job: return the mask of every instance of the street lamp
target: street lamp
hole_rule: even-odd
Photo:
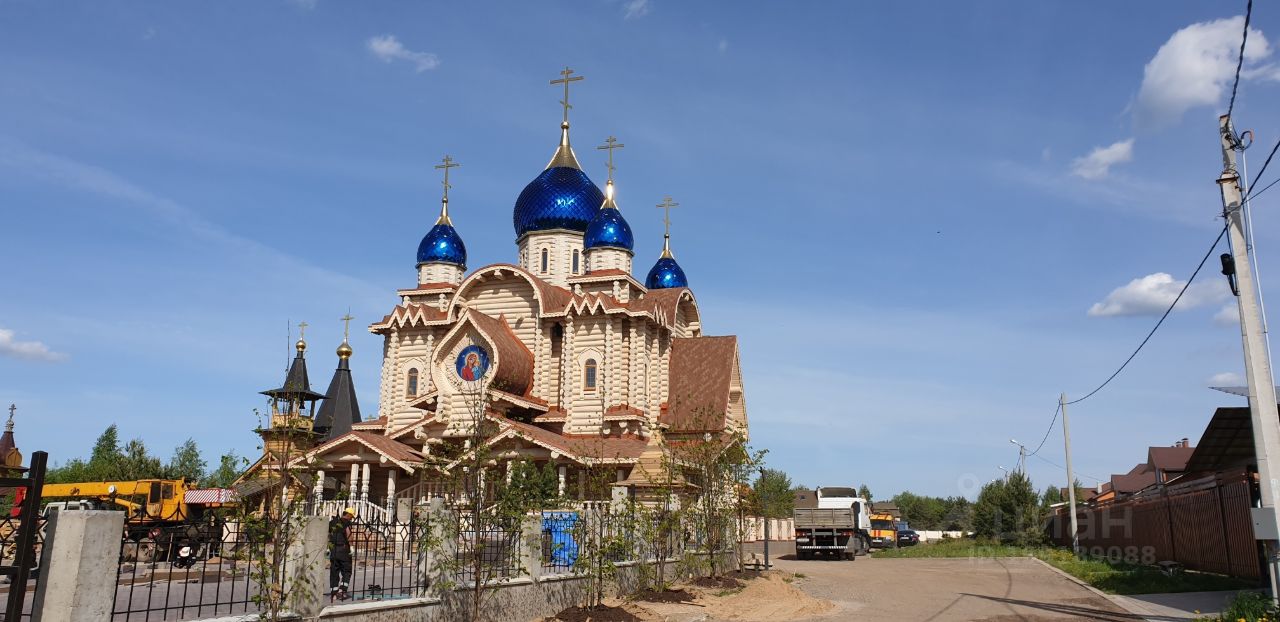
[[[1002,466],[1001,466],[996,467],[1004,473],[1005,480],[1006,478],[1007,480],[1009,472],[1006,468]]]
[[[1018,446],[1019,448],[1019,472],[1026,474],[1025,473],[1025,467],[1026,447],[1011,437],[1010,442]]]
[[[769,568],[769,545],[770,531],[769,527],[770,520],[768,516],[763,516],[765,513],[766,500],[762,498],[761,501],[762,518],[764,525],[764,568],[767,572]],[[759,471],[761,481],[761,493],[769,490],[764,484],[765,468],[760,466]]]

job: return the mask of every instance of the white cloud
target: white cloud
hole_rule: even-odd
[[[390,63],[396,60],[402,60],[407,61],[415,65],[415,69],[418,73],[437,68],[440,63],[438,56],[432,53],[424,52],[416,52],[408,49],[393,35],[388,34],[372,37],[367,42],[367,47],[372,54],[384,62]]]
[[[0,356],[6,356],[14,358],[52,362],[58,362],[68,358],[65,354],[53,352],[44,344],[38,341],[18,341],[14,339],[15,334],[13,330],[5,329],[0,329]]]
[[[1211,376],[1207,381],[1208,386],[1224,387],[1241,386],[1245,384],[1245,380],[1240,374],[1233,372],[1223,372]]]
[[[1098,317],[1134,315],[1158,315],[1163,313],[1173,302],[1186,283],[1177,279],[1166,273],[1155,273],[1134,280],[1123,286],[1115,289],[1102,301],[1094,304],[1088,311],[1088,315]],[[1229,294],[1220,279],[1203,283],[1193,284],[1183,296],[1177,308],[1183,310],[1220,301]]]
[[[627,0],[624,4],[624,18],[627,19],[639,18],[647,14],[650,9],[649,0]]]
[[[1243,22],[1243,15],[1230,18],[1193,24],[1176,32],[1160,48],[1144,68],[1144,77],[1138,93],[1136,113],[1141,121],[1156,125],[1179,121],[1184,112],[1194,107],[1219,105],[1228,97],[1238,59]],[[1259,63],[1270,56],[1272,50],[1262,32],[1251,27],[1245,51],[1245,68],[1242,72],[1242,79],[1280,79],[1274,65]]]
[[[1071,168],[1072,174],[1090,180],[1103,178],[1108,175],[1110,167],[1120,163],[1129,162],[1132,158],[1133,138],[1104,147],[1097,147],[1087,155],[1073,160]]]
[[[1229,326],[1234,327],[1239,325],[1239,313],[1237,304],[1228,304],[1221,308],[1213,317],[1213,322],[1218,325],[1223,326]]]

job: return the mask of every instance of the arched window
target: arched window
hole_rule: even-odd
[[[595,390],[597,385],[597,364],[595,359],[589,359],[585,362],[584,369],[584,380],[583,385],[584,391],[590,392]]]
[[[575,249],[572,252],[572,274],[579,274],[579,266],[580,256],[579,251]]]
[[[549,256],[548,249],[544,248],[541,251],[540,265],[540,269],[541,273],[546,274],[548,271],[548,264]]]
[[[419,376],[417,368],[412,368],[407,372],[406,396],[410,398],[416,397],[418,393],[418,378]]]

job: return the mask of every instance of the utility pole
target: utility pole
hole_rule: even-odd
[[[1233,253],[1234,274],[1240,321],[1261,501],[1261,507],[1252,510],[1256,538],[1264,541],[1266,563],[1269,573],[1272,600],[1280,598],[1280,560],[1277,556],[1280,534],[1280,516],[1276,512],[1276,501],[1280,494],[1280,473],[1271,458],[1280,459],[1280,417],[1269,359],[1262,329],[1262,320],[1245,237],[1243,231],[1243,201],[1236,161],[1235,147],[1238,143],[1229,115],[1222,115],[1219,120],[1220,138],[1224,169],[1217,181],[1220,187],[1230,246]]]
[[[1072,465],[1069,424],[1069,420],[1067,412],[1067,400],[1064,392],[1060,396],[1060,406],[1063,423],[1065,454],[1065,462],[1068,485],[1068,496],[1070,516],[1069,522],[1071,533],[1071,542],[1073,553],[1079,554],[1078,530],[1076,506],[1075,481]]]
[[[1026,447],[1014,439],[1010,439],[1010,443],[1017,445],[1019,448],[1019,461],[1018,472],[1025,475],[1025,469]]]

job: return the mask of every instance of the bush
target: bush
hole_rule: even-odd
[[[1280,611],[1267,594],[1258,592],[1239,592],[1219,617],[1198,618],[1207,622],[1227,621],[1232,622],[1257,622],[1272,621],[1280,619]]]

